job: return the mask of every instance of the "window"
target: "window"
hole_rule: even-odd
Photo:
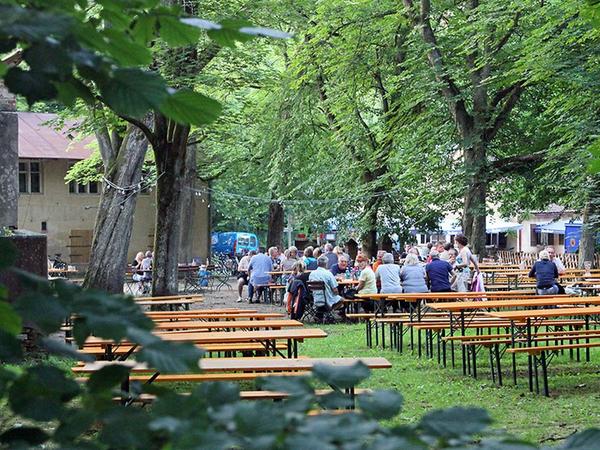
[[[533,246],[541,245],[542,243],[542,234],[541,232],[536,230],[537,226],[536,224],[531,224],[530,227],[530,245]]]
[[[41,170],[41,163],[38,161],[19,161],[19,193],[42,193]]]
[[[76,194],[98,194],[99,190],[98,181],[90,181],[89,183],[81,184],[83,183],[78,183],[74,181],[69,181],[69,193]]]
[[[253,236],[251,236],[250,239],[250,247],[256,247],[257,243],[256,242],[256,238]]]
[[[565,235],[563,234],[559,234],[558,237],[558,245],[564,245],[565,239]]]

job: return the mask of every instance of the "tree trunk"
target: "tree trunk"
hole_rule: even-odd
[[[486,256],[486,219],[487,213],[486,208],[487,184],[487,178],[486,149],[485,145],[479,143],[474,146],[464,150],[464,159],[466,175],[468,183],[465,189],[463,220],[463,233],[469,241],[472,252],[482,258]]]
[[[101,289],[111,293],[123,293],[124,271],[127,264],[127,256],[133,225],[133,217],[136,205],[138,193],[137,189],[120,191],[106,185],[102,193],[95,223],[94,232],[89,265],[84,280],[83,287]],[[137,185],[141,179],[143,163],[148,144],[144,135],[138,128],[130,126],[125,137],[117,151],[110,160],[105,161],[105,177],[114,184],[123,187]]]
[[[170,121],[160,114],[155,113],[155,134],[157,138],[157,144],[154,149],[157,171],[156,208],[156,226],[155,230],[152,296],[173,295],[178,292],[178,269],[181,229],[182,193],[184,185],[187,145],[187,139],[189,135],[189,126],[183,126]]]
[[[393,250],[393,243],[389,235],[385,234],[381,239],[380,248],[385,251],[391,253]]]
[[[588,182],[589,186],[587,199],[583,213],[583,219],[582,232],[579,246],[578,267],[583,269],[585,261],[591,261],[594,266],[594,259],[596,244],[596,234],[600,226],[600,193],[598,192],[599,184],[598,176],[594,177],[589,177]]]
[[[284,218],[284,209],[280,202],[271,202],[269,206],[268,232],[267,233],[267,247],[276,246],[281,247],[283,240]]]
[[[183,190],[181,194],[182,211],[181,212],[181,228],[180,251],[180,260],[186,262],[191,262],[193,256],[193,240],[194,218],[194,194],[193,190],[195,186],[197,172],[196,161],[196,148],[192,147],[187,150],[185,169],[185,176],[183,182]]]

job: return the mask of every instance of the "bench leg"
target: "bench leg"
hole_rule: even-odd
[[[473,372],[472,372],[474,380],[475,379],[477,379],[477,365],[476,367],[477,350],[475,346],[469,346],[472,354],[472,360]]]
[[[543,381],[543,390],[545,397],[549,397],[548,379],[547,372],[547,365],[546,352],[542,350],[541,355],[541,365]]]
[[[494,346],[493,345],[488,347],[489,351],[489,357],[491,373],[492,381],[494,384],[496,381],[495,370],[493,356],[493,348]]]
[[[500,357],[499,344],[495,344],[494,348],[496,363],[498,382],[499,386],[502,386],[502,375]]]

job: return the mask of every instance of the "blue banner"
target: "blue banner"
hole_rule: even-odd
[[[565,253],[576,253],[578,250],[580,242],[582,230],[582,224],[570,224],[566,223],[565,226]]]

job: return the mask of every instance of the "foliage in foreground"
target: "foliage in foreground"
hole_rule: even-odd
[[[128,369],[114,366],[104,368],[93,375],[85,386],[79,385],[66,370],[43,362],[25,366],[18,335],[24,322],[42,332],[38,342],[50,353],[85,362],[88,358],[50,335],[58,331],[65,316],[76,314],[74,337],[80,344],[90,335],[119,340],[126,338],[145,347],[136,357],[163,372],[186,372],[197,370],[200,351],[193,346],[167,343],[151,334],[152,324],[129,297],[108,295],[61,283],[51,286],[44,280],[22,273],[21,277],[27,289],[14,305],[8,304],[6,288],[0,289],[0,361],[13,364],[0,366],[0,399],[7,404],[13,419],[2,423],[20,423],[0,430],[0,444],[6,448],[31,448],[46,444],[75,449],[134,448],[189,449],[194,448],[303,449],[307,448],[330,449],[420,449],[435,448],[530,449],[536,446],[486,430],[492,419],[484,409],[459,407],[429,412],[418,423],[390,428],[378,422],[398,415],[402,402],[400,395],[392,391],[377,391],[357,397],[358,410],[348,410],[352,403],[345,391],[369,378],[369,370],[359,363],[350,368],[316,367],[312,378],[266,378],[258,381],[260,388],[290,392],[290,398],[279,403],[239,401],[239,386],[222,383],[207,383],[196,386],[189,395],[149,385],[132,385],[134,395],[144,392],[156,394],[158,398],[152,408],[125,407],[112,401],[113,397],[123,395],[118,388]],[[588,430],[571,437],[560,449],[592,449],[600,440],[600,430]],[[0,240],[0,269],[7,269],[11,252],[5,240]],[[333,387],[333,393],[316,397],[312,381]],[[320,415],[307,415],[314,409],[332,410]]]

